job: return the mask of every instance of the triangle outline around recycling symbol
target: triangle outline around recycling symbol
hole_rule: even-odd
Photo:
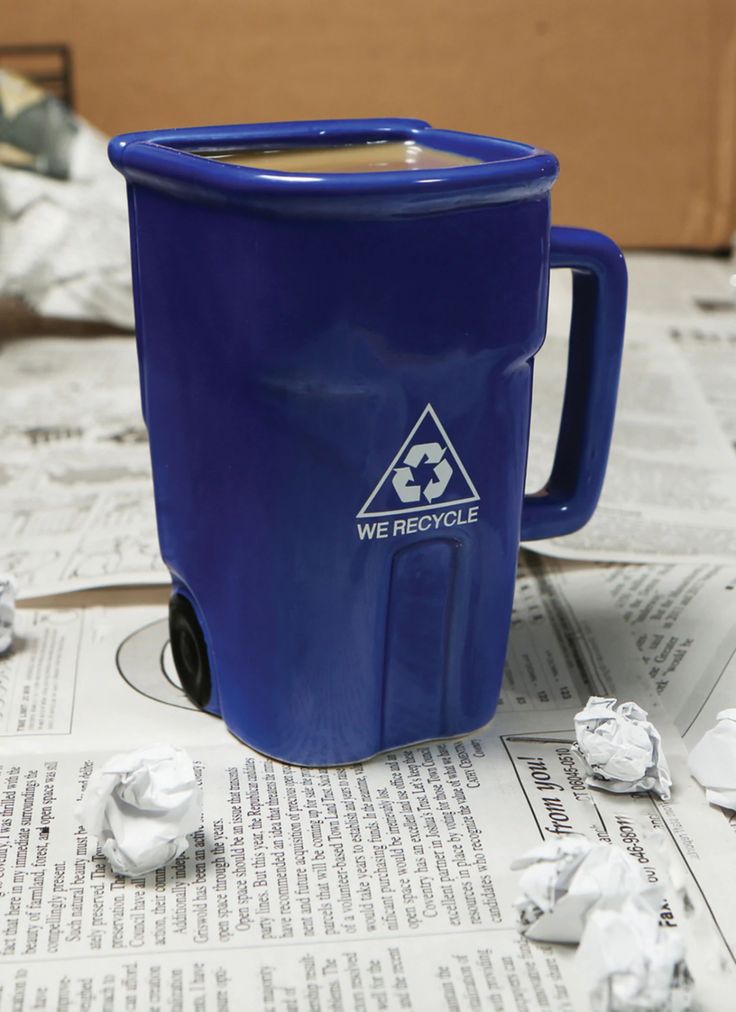
[[[431,404],[427,404],[413,427],[357,514],[356,519],[394,515],[461,505],[478,501],[480,497],[460,457]],[[404,462],[413,449],[414,437],[422,426],[424,433],[433,426],[442,443],[422,444],[417,451],[433,446],[442,451],[438,464],[443,467],[447,475],[443,492],[433,501],[405,506],[399,500],[399,496],[394,491],[393,498],[397,500],[397,507],[389,509],[372,509],[373,502],[384,494],[397,471],[407,471]],[[449,500],[443,499],[450,477],[454,480]],[[458,486],[464,488],[464,492],[458,495]],[[430,419],[429,426],[423,423]],[[457,475],[451,473],[456,469]],[[393,483],[396,489],[395,477]]]

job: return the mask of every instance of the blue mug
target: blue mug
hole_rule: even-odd
[[[128,134],[111,141],[110,158],[128,182],[134,291],[143,411],[149,430],[160,548],[172,576],[171,645],[183,689],[201,708],[222,716],[233,734],[264,754],[302,765],[346,764],[410,743],[470,732],[489,721],[497,704],[508,638],[519,541],[563,535],[586,524],[599,497],[611,436],[625,320],[626,272],[620,249],[598,232],[550,226],[550,190],[559,169],[553,154],[520,143],[439,129],[405,118],[225,126]],[[574,276],[570,355],[560,432],[547,486],[534,495],[524,495],[534,357],[544,340],[550,266],[571,268]],[[479,162],[432,170],[290,173],[202,158],[212,151],[312,147],[382,141],[413,141]]]

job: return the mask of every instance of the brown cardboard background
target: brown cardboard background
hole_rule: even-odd
[[[490,133],[535,143],[556,152],[563,168],[553,199],[555,221],[600,228],[627,246],[709,248],[727,245],[736,226],[736,3],[729,0],[384,0],[111,0],[37,0],[32,4],[5,5],[1,23],[4,42],[67,42],[72,46],[78,110],[107,132],[208,123],[336,116],[407,115],[425,118],[436,125]]]

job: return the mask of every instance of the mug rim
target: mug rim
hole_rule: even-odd
[[[423,120],[399,118],[291,121],[154,130],[117,135],[110,141],[108,151],[111,162],[130,182],[141,183],[182,196],[216,201],[276,204],[276,210],[295,209],[348,213],[351,207],[380,213],[386,202],[395,208],[426,210],[444,206],[462,206],[540,198],[549,191],[558,174],[558,161],[550,152],[524,143],[480,134],[433,128]],[[209,152],[269,146],[312,147],[368,142],[380,140],[411,140],[452,153],[479,159],[479,163],[431,169],[392,170],[375,172],[300,172],[252,167],[201,157]]]

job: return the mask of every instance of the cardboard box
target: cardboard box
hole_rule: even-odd
[[[348,116],[403,115],[422,117],[439,126],[482,132],[532,142],[556,152],[563,168],[552,199],[556,222],[600,228],[626,246],[712,249],[727,246],[736,227],[736,4],[728,0],[526,0],[216,0],[156,0],[47,0],[43,3],[7,6],[3,16],[4,42],[67,42],[72,50],[77,109],[106,132],[209,123]]]

